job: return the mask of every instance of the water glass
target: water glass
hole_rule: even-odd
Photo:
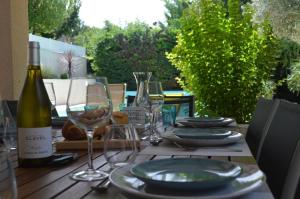
[[[112,124],[114,125],[107,126],[104,138],[104,155],[111,168],[115,168],[123,166],[131,163],[135,160],[137,153],[137,135],[135,129],[132,125],[133,124]]]
[[[17,189],[15,177],[13,168],[12,167],[9,157],[9,151],[4,145],[2,141],[0,141],[1,142],[0,145],[0,198],[3,199],[16,199],[17,197]]]

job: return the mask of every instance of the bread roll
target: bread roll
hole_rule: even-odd
[[[70,140],[82,140],[87,139],[87,137],[85,131],[82,129],[73,124],[69,119],[68,121],[66,121],[62,129],[62,134],[65,139]],[[112,115],[113,119],[116,124],[128,124],[128,118],[127,114],[120,112],[113,112]],[[107,126],[103,126],[95,129],[93,137],[95,139],[102,139],[105,133],[105,127]],[[91,119],[100,115],[96,114],[94,115],[86,115],[85,114],[86,118]],[[108,125],[109,125],[109,123],[105,124]]]
[[[114,121],[118,124],[128,124],[129,120],[128,122],[128,118],[127,114],[119,111],[117,112],[113,112],[112,114]]]
[[[62,129],[62,134],[65,139],[70,140],[82,140],[87,139],[85,131],[83,129],[79,128],[73,124],[70,120],[67,120],[64,125]]]

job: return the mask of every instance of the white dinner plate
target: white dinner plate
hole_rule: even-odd
[[[222,139],[217,138],[215,139],[198,139],[182,138],[177,136],[172,132],[168,132],[162,135],[163,138],[171,142],[175,142],[179,144],[185,145],[202,146],[218,146],[222,145],[231,144],[235,143],[241,140],[243,136],[241,135],[243,134],[233,131],[232,130],[232,134]]]
[[[113,170],[109,177],[112,184],[114,186],[130,198],[134,198],[136,197],[140,198],[159,199],[219,199],[237,197],[251,192],[262,185],[265,179],[264,174],[260,170],[256,169],[249,169],[241,165],[242,169],[242,174],[238,177],[233,180],[227,185],[223,187],[215,189],[196,191],[189,191],[185,192],[181,190],[180,191],[163,189],[156,188],[148,186],[142,181],[132,175],[130,171],[133,165],[129,165]]]
[[[234,119],[230,118],[225,118],[222,120],[211,121],[205,120],[206,121],[200,120],[191,120],[184,118],[185,119],[180,119],[176,120],[176,122],[184,126],[191,127],[222,127],[227,126],[235,121]]]

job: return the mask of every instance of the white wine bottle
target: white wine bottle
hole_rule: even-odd
[[[23,89],[18,103],[17,114],[18,138],[18,154],[19,166],[24,167],[36,167],[46,165],[51,160],[52,152],[52,143],[51,120],[51,104],[43,82],[40,65],[40,48],[38,42],[29,42],[29,59],[27,75]]]

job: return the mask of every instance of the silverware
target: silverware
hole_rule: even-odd
[[[106,192],[111,183],[108,177],[104,182],[96,186],[91,186],[91,189],[98,192]]]
[[[154,134],[150,135],[149,141],[151,145],[152,144],[154,146],[158,146],[163,139],[162,138],[159,134]]]

